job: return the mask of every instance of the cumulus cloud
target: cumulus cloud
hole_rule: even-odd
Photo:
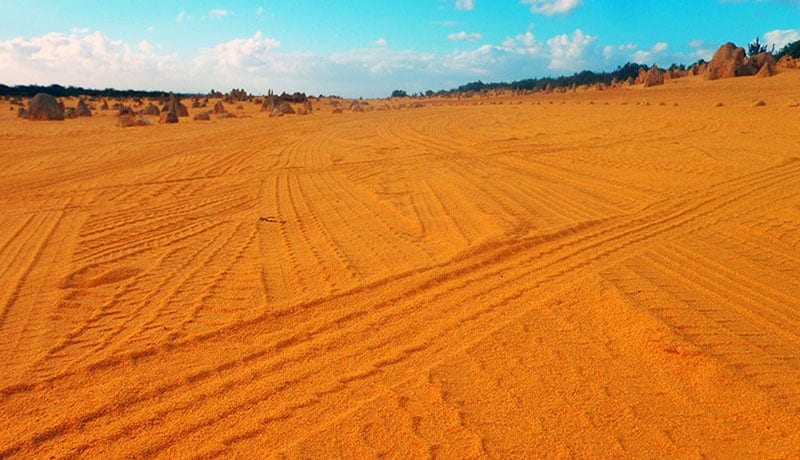
[[[519,34],[513,37],[509,37],[504,40],[502,44],[502,49],[517,54],[521,54],[534,55],[539,54],[542,50],[542,43],[537,40],[531,31],[528,31],[523,34]]]
[[[264,37],[261,31],[257,31],[253,37],[245,39],[235,39],[218,45],[212,49],[203,51],[195,62],[200,65],[208,61],[213,61],[220,66],[242,68],[246,69],[251,68],[256,68],[263,64],[263,59],[274,49],[280,47],[280,41],[268,37]]]
[[[544,49],[540,54],[525,54],[514,48],[486,44],[473,49],[457,50],[450,53],[428,53],[409,50],[396,50],[386,46],[358,49],[322,56],[311,53],[285,52],[262,36],[258,35],[246,40],[235,40],[204,50],[194,63],[192,73],[202,80],[229,82],[229,86],[253,88],[255,92],[263,92],[268,88],[290,91],[306,91],[312,93],[373,96],[386,96],[393,89],[400,88],[415,92],[431,89],[451,88],[473,80],[519,79],[542,73],[548,62]],[[523,46],[526,40],[523,36],[518,45]],[[224,87],[224,84],[213,83],[214,87]]]
[[[569,12],[581,5],[582,0],[522,0],[522,3],[531,5],[530,11],[534,13],[547,15],[564,14]]]
[[[663,42],[658,42],[648,49],[636,51],[633,55],[633,61],[638,63],[647,64],[651,64],[659,61],[659,58],[665,55],[669,49],[669,45]]]
[[[604,63],[601,48],[592,48],[595,37],[577,29],[572,33],[539,40],[531,31],[509,36],[499,44],[471,45],[468,32],[458,33],[458,39],[463,37],[465,49],[436,53],[393,49],[385,39],[379,39],[364,48],[324,55],[308,52],[284,50],[280,40],[257,32],[250,36],[229,40],[185,56],[165,53],[157,43],[146,40],[130,43],[110,38],[100,32],[85,34],[49,34],[30,38],[20,37],[0,42],[0,65],[4,84],[54,83],[99,88],[103,87],[158,89],[188,92],[207,91],[211,88],[242,88],[255,93],[264,93],[268,90],[373,97],[385,96],[398,87],[412,92],[455,87],[470,81],[510,81],[535,76],[554,75],[586,69],[599,69]],[[626,44],[615,48],[631,54],[638,50],[625,49]],[[659,51],[659,45],[650,49]]]
[[[147,54],[152,53],[153,49],[152,45],[146,40],[140,41],[137,47],[141,52]]]
[[[482,34],[478,33],[468,33],[462,30],[462,31],[456,33],[452,33],[448,35],[448,39],[454,41],[469,41],[474,42],[482,40]]]
[[[456,0],[455,4],[455,8],[459,10],[473,10],[474,8],[474,0]]]
[[[651,65],[656,64],[664,69],[675,63],[691,64],[700,59],[710,60],[717,48],[699,39],[694,39],[687,43],[688,51],[675,51],[667,42],[657,42],[647,48],[640,48],[637,44],[631,43],[616,45],[609,45],[603,46],[601,51],[602,61],[588,64],[589,68],[600,68],[619,65],[626,62],[632,62],[640,64]]]
[[[587,68],[587,62],[584,55],[585,50],[590,44],[596,40],[596,36],[587,35],[583,33],[581,29],[576,29],[571,36],[565,34],[556,36],[547,40],[550,54],[549,56],[550,60],[548,68],[565,71],[575,71],[582,70]]]
[[[789,43],[800,40],[800,30],[796,29],[789,29],[785,30],[777,29],[764,33],[765,41],[768,45],[775,45],[776,49],[779,50]]]
[[[178,70],[182,67],[180,60],[176,55],[159,55],[153,52],[153,46],[145,40],[132,47],[118,40],[111,40],[99,31],[88,35],[52,33],[31,38],[19,37],[0,42],[0,66],[3,70],[3,79],[12,84],[46,84],[55,83],[95,87],[156,88],[178,84],[181,78]]]
[[[603,57],[605,61],[618,61],[621,59],[628,59],[632,51],[637,50],[638,46],[633,43],[626,43],[628,44],[616,45],[608,45],[604,46],[602,51]]]

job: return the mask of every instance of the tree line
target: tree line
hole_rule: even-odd
[[[101,89],[93,89],[71,86],[66,87],[56,84],[52,84],[47,86],[37,85],[24,85],[8,86],[4,84],[0,84],[0,96],[17,97],[32,97],[39,93],[46,93],[56,97],[75,97],[80,96],[97,97],[120,98],[147,98],[156,99],[168,96],[169,92],[161,91],[132,90],[134,89],[120,90],[111,88]],[[179,94],[179,96],[193,96],[186,94]]]
[[[587,70],[567,76],[532,78],[509,82],[493,82],[487,83],[480,80],[462,85],[456,88],[434,92],[430,90],[420,94],[409,94],[413,96],[450,95],[459,93],[478,92],[492,90],[522,90],[541,91],[548,87],[559,88],[586,85],[595,85],[599,83],[609,85],[613,81],[623,82],[629,78],[636,79],[641,70],[647,71],[652,67],[642,64],[629,62],[610,72],[596,72]],[[779,59],[785,55],[800,59],[800,40],[788,44],[776,52],[774,45],[770,49],[766,44],[762,44],[758,36],[754,41],[748,44],[747,54],[752,56],[760,53],[769,52]],[[408,92],[401,90],[394,90],[390,97],[398,97],[409,96]],[[673,64],[666,70],[686,70],[687,66],[682,64]],[[707,62],[701,59],[688,67]]]

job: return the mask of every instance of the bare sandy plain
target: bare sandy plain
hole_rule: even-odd
[[[246,103],[241,118],[122,129],[108,111],[88,119],[36,123],[19,120],[3,100],[0,112],[0,457],[94,456],[175,457],[248,454],[299,457],[475,457],[578,456],[780,457],[800,454],[800,110],[787,104],[800,98],[800,71],[786,71],[771,79],[742,78],[709,82],[696,78],[672,80],[662,87],[425,102],[422,108],[336,115],[323,103],[313,116],[272,118]]]

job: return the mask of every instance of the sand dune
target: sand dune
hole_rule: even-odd
[[[34,123],[16,119],[7,102],[0,103],[0,387],[0,456],[188,456],[225,455],[519,457],[536,455],[781,457],[800,454],[800,111],[786,104],[799,97],[800,71],[786,71],[770,79],[742,78],[710,82],[698,77],[667,81],[665,86],[543,95],[426,101],[425,107],[336,115],[323,103],[313,116],[271,118],[248,104],[239,118],[120,129],[109,112],[85,119]]]

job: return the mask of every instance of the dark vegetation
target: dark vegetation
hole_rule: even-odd
[[[76,97],[81,96],[98,97],[121,98],[145,98],[158,99],[168,97],[169,93],[164,91],[124,90],[119,90],[111,88],[101,89],[89,89],[71,86],[65,87],[57,84],[53,84],[48,86],[34,85],[19,85],[11,87],[0,83],[0,95],[14,97],[32,97],[39,93],[44,93],[49,94],[55,97]],[[196,96],[198,95],[182,94],[179,96]]]
[[[424,95],[445,95],[459,93],[478,92],[490,90],[521,90],[540,91],[545,90],[548,86],[552,89],[569,88],[573,86],[604,84],[609,85],[612,81],[625,82],[628,78],[637,79],[640,70],[648,71],[650,66],[629,62],[610,72],[603,72],[583,71],[569,76],[534,78],[508,82],[497,82],[487,83],[480,81],[472,82],[447,91],[441,91],[434,93],[428,91]],[[748,56],[768,52],[775,55],[776,59],[780,59],[783,55],[788,55],[794,58],[800,58],[800,40],[789,44],[776,53],[774,45],[770,48],[757,37],[754,41],[748,44]],[[688,66],[681,64],[672,64],[667,70],[683,70],[707,62],[702,59]],[[405,93],[405,91],[396,90],[392,94],[393,98],[397,92]]]
[[[610,72],[604,72],[584,71],[568,76],[533,78],[510,82],[485,83],[481,81],[468,83],[446,92],[440,92],[436,94],[472,92],[503,89],[508,90],[519,90],[542,91],[549,87],[552,89],[567,88],[574,86],[602,84],[609,85],[614,81],[623,82],[629,79],[636,80],[641,70],[648,71],[651,67],[646,65],[629,62]],[[686,65],[673,64],[668,70],[686,70]],[[701,59],[697,64],[705,62]]]
[[[787,55],[795,59],[800,58],[800,40],[799,40],[792,43],[790,43],[785,46],[776,54],[776,58],[779,59],[784,56]]]
[[[763,53],[768,52],[768,48],[766,44],[760,43],[759,37],[757,37],[753,42],[749,43],[748,47],[747,56],[753,56]],[[770,52],[774,55],[775,47],[774,43]]]

